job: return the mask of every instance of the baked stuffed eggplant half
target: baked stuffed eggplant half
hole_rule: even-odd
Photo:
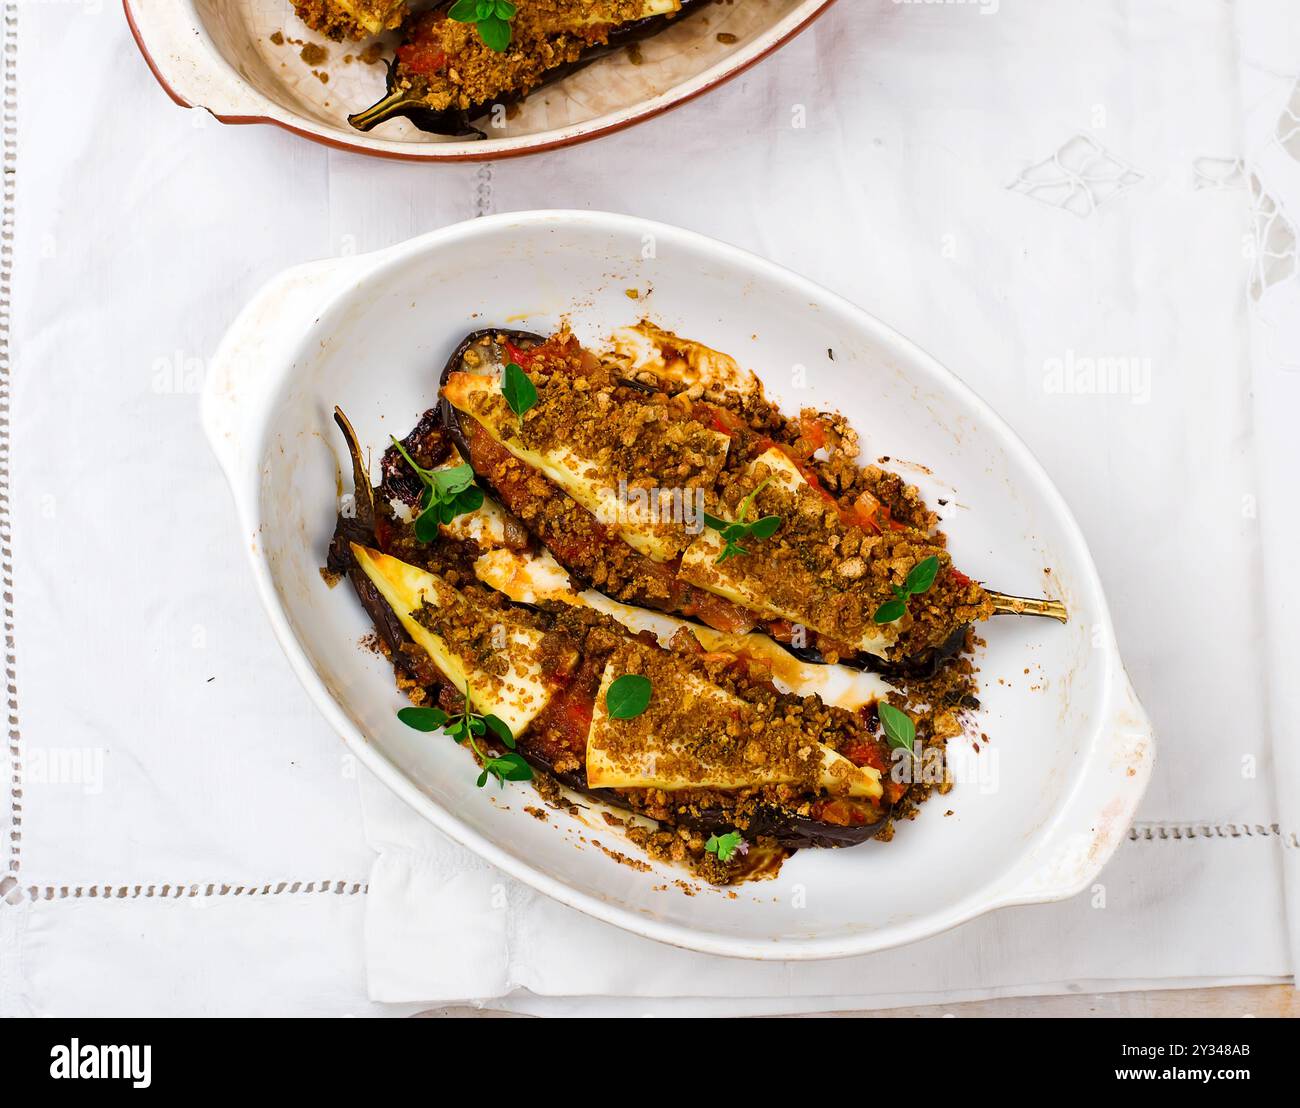
[[[709,0],[483,0],[453,0],[407,19],[404,37],[389,68],[386,94],[377,104],[348,118],[354,127],[365,132],[392,118],[407,118],[423,131],[446,136],[486,136],[473,123],[499,105],[510,106],[542,86],[558,81],[609,52],[639,42],[666,28],[672,21],[708,4]]]
[[[954,567],[936,521],[914,490],[877,466],[858,466],[858,438],[840,416],[807,410],[790,420],[767,402],[757,379],[725,355],[642,324],[617,336],[612,354],[597,358],[565,331],[549,338],[509,331],[477,331],[460,344],[441,376],[442,418],[479,480],[577,580],[622,602],[691,618],[731,634],[761,630],[807,660],[837,662],[899,676],[931,676],[965,644],[969,626],[1002,610],[1065,616],[1054,601],[1018,601],[989,591]]]
[[[753,677],[742,658],[668,649],[628,631],[609,617],[579,606],[548,613],[516,606],[485,587],[458,582],[357,544],[351,555],[437,671],[434,720],[454,721],[469,712],[487,721],[475,751],[485,772],[508,750],[567,783],[660,822],[714,834],[738,831],[771,838],[786,847],[812,845],[814,823],[831,825],[827,837],[860,841],[879,825],[887,811],[888,750],[863,717],[778,691],[770,681]],[[629,705],[629,683],[639,699]]]

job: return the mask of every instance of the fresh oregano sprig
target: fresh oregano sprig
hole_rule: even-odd
[[[440,729],[459,744],[468,743],[483,765],[477,784],[481,789],[490,777],[496,778],[504,788],[505,781],[527,781],[533,777],[531,768],[521,755],[516,752],[516,741],[508,726],[497,716],[490,714],[482,715],[473,710],[470,688],[467,683],[464,694],[464,707],[461,713],[453,717],[439,708],[409,707],[398,711],[398,718],[409,727],[424,732],[432,732]],[[476,740],[485,736],[490,731],[510,752],[500,756],[491,755],[480,748]]]
[[[749,522],[748,515],[755,497],[770,481],[770,477],[762,482],[742,499],[738,507],[736,520],[728,521],[707,513],[703,516],[706,526],[719,532],[725,544],[722,552],[715,560],[715,564],[720,564],[733,556],[749,554],[749,550],[740,545],[741,541],[752,538],[763,539],[771,537],[782,524],[782,518],[773,514]]]
[[[716,856],[722,862],[727,862],[737,853],[748,854],[749,845],[738,831],[731,831],[720,836],[715,834],[710,836],[705,845],[705,851]]]
[[[414,523],[415,537],[422,543],[432,542],[438,535],[438,527],[461,515],[477,510],[484,503],[484,494],[474,483],[474,472],[468,463],[444,469],[425,469],[417,464],[398,439],[391,440],[403,458],[421,480],[423,487],[420,503],[420,513]]]
[[[938,556],[932,555],[917,563],[909,573],[903,585],[891,587],[895,597],[879,606],[874,615],[874,622],[878,624],[887,624],[901,619],[907,613],[907,603],[911,596],[923,594],[933,586],[939,567]]]
[[[890,748],[905,750],[912,759],[916,757],[914,748],[916,737],[915,724],[909,715],[885,701],[880,701],[877,706],[878,714]]]
[[[517,5],[507,0],[457,0],[448,13],[448,17],[455,21],[475,25],[480,39],[490,50],[500,53],[505,51],[511,42],[512,34],[511,22],[517,13]]]

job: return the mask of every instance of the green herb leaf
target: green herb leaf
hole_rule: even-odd
[[[440,519],[436,512],[425,512],[416,519],[414,526],[414,533],[418,542],[427,544],[435,541],[439,536],[438,530]]]
[[[479,35],[484,44],[492,51],[498,53],[503,53],[508,49],[512,36],[511,27],[509,21],[494,16],[489,18],[480,20],[477,25]]]
[[[452,718],[440,709],[409,707],[398,711],[398,718],[408,725],[425,733],[443,728],[447,735],[460,744],[468,743],[484,767],[477,780],[478,787],[482,788],[490,777],[494,777],[503,784],[507,781],[523,781],[532,779],[532,771],[521,755],[514,753],[516,741],[508,725],[493,714],[481,715],[475,712],[470,688],[467,684],[464,693],[464,707],[460,715]],[[503,743],[511,752],[497,758],[481,749],[476,741],[476,737],[485,737],[489,732]]]
[[[461,493],[473,484],[474,474],[472,467],[466,462],[454,467],[430,471],[436,497],[448,499]]]
[[[749,528],[749,533],[756,538],[765,539],[771,537],[780,527],[782,520],[779,516],[771,515],[756,520]]]
[[[743,837],[737,830],[719,836],[715,835],[710,836],[705,845],[706,852],[716,855],[721,862],[728,862],[744,841]]]
[[[401,709],[398,713],[398,717],[405,725],[422,732],[431,732],[441,729],[448,721],[448,715],[440,709],[420,707],[408,707]]]
[[[606,708],[610,718],[622,720],[634,718],[646,711],[651,700],[652,686],[650,679],[642,675],[626,674],[613,681],[606,693]]]
[[[893,622],[901,618],[907,611],[907,601],[911,596],[923,594],[933,586],[939,567],[939,558],[935,555],[931,555],[915,565],[908,574],[903,586],[891,586],[896,598],[886,602],[878,608],[873,618],[878,625]]]
[[[448,11],[448,18],[458,22],[475,24],[480,39],[490,50],[500,53],[508,48],[512,36],[511,21],[517,13],[517,6],[507,0],[458,0]]]
[[[451,513],[446,522],[459,515],[471,513],[481,508],[484,502],[485,496],[483,490],[475,485],[471,485],[456,496],[453,502],[447,506]]]
[[[878,706],[878,714],[891,749],[904,749],[914,758],[915,724],[909,715],[885,701],[879,701]]]
[[[521,417],[537,403],[538,397],[537,389],[524,371],[516,364],[512,362],[505,367],[502,384],[502,391],[511,409],[517,417]]]
[[[401,442],[394,437],[392,441],[399,453],[424,484],[420,502],[421,511],[414,523],[414,532],[418,542],[429,543],[439,538],[438,525],[449,523],[458,516],[474,511],[481,507],[484,499],[482,491],[473,484],[474,478],[473,468],[466,463],[441,469],[426,469],[417,464]]]
[[[490,714],[483,717],[485,728],[490,731],[500,739],[505,746],[512,750],[516,748],[516,741],[508,726],[499,717]]]
[[[876,611],[873,618],[876,624],[887,624],[901,619],[907,612],[906,602],[901,599],[895,599],[884,602]]]
[[[749,550],[729,540],[724,549],[715,560],[715,564],[720,564],[726,561],[730,557],[749,554]]]
[[[933,555],[928,557],[913,567],[906,579],[904,588],[912,595],[919,595],[929,590],[934,583],[939,567],[939,558]]]
[[[503,783],[507,781],[526,781],[532,779],[533,773],[531,768],[521,755],[513,752],[492,760],[489,764],[489,771]]]
[[[770,476],[743,498],[738,506],[736,521],[728,521],[707,513],[703,515],[704,523],[708,528],[718,531],[725,544],[723,550],[715,560],[715,564],[721,564],[731,557],[749,554],[749,550],[739,544],[748,537],[763,539],[770,538],[779,528],[782,522],[781,517],[773,515],[763,517],[755,521],[748,521],[748,514],[755,497],[771,481]]]

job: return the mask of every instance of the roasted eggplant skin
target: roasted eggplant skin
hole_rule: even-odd
[[[462,415],[445,397],[444,388],[451,374],[463,370],[466,353],[484,340],[495,342],[499,337],[525,353],[545,343],[545,337],[536,333],[518,330],[494,328],[486,328],[471,332],[456,346],[438,376],[438,411],[443,426],[465,460],[470,461],[470,448],[462,423]],[[476,474],[477,480],[500,500],[499,494],[481,474]]]
[[[349,515],[340,510],[327,554],[326,571],[336,577],[345,575],[352,584],[364,609],[370,617],[376,632],[395,658],[401,657],[403,642],[407,637],[397,617],[359,566],[351,552],[351,543],[374,544],[376,528],[374,498],[363,459],[353,430],[345,415],[336,407],[334,418],[348,445],[352,465],[354,489],[353,510]]]
[[[473,461],[463,421],[470,418],[456,409],[445,397],[444,388],[451,374],[463,370],[466,352],[486,339],[490,342],[503,340],[524,353],[544,343],[545,337],[532,332],[499,328],[487,328],[473,331],[457,345],[439,375],[439,408],[442,424],[466,461]],[[929,679],[935,676],[947,661],[958,654],[964,645],[969,624],[955,629],[942,644],[906,658],[889,660],[864,652],[836,659],[840,664],[861,670],[877,673],[885,678]],[[815,647],[800,647],[776,639],[787,652],[803,661],[822,665],[826,661]],[[566,564],[564,569],[585,588],[596,588],[574,565]],[[476,476],[479,484],[504,503],[502,496],[485,474],[478,472]],[[645,389],[645,384],[629,381],[625,384]]]
[[[348,576],[375,630],[389,650],[395,665],[401,666],[409,677],[422,680],[425,676],[403,662],[418,649],[406,633],[391,608],[356,563],[348,544],[373,545],[376,539],[358,519],[339,515],[330,549],[329,569]],[[882,804],[880,819],[872,824],[845,826],[816,821],[780,808],[767,808],[752,818],[743,833],[749,838],[770,837],[785,849],[844,847],[861,844],[874,836],[888,818],[889,808]],[[569,789],[634,814],[636,809],[616,790],[588,788],[584,771],[560,771],[528,743],[526,732],[520,736],[517,750],[534,769],[545,773]],[[722,809],[678,820],[674,825],[687,827],[705,835],[726,833],[737,829]]]
[[[385,96],[374,105],[349,117],[349,124],[363,133],[390,119],[405,118],[424,132],[445,137],[487,139],[486,133],[472,123],[487,115],[497,106],[509,107],[526,99],[523,95],[511,94],[474,104],[467,108],[451,108],[439,111],[422,106],[418,98],[405,96],[398,86],[400,75],[397,59],[393,59],[388,68]],[[678,13],[653,16],[627,23],[611,33],[607,43],[590,47],[577,61],[554,67],[529,95],[564,79],[600,58],[654,36],[675,22],[715,2],[715,0],[684,0]],[[432,11],[449,11],[455,0],[443,0]]]
[[[397,118],[405,118],[422,131],[444,137],[486,139],[487,133],[474,126],[470,120],[488,113],[497,102],[507,106],[514,101],[504,99],[476,106],[472,109],[450,108],[439,111],[423,105],[418,99],[406,96],[398,86],[399,76],[399,60],[395,58],[388,62],[385,97],[365,110],[348,116],[348,123],[358,131],[367,132],[382,123]]]
[[[890,815],[890,807],[882,802],[880,819],[869,824],[845,826],[814,820],[780,808],[767,808],[751,817],[743,832],[747,839],[770,837],[781,847],[791,850],[810,848],[836,848],[860,845],[881,830]],[[569,789],[634,814],[635,810],[621,794],[614,790],[589,788],[582,772],[559,772],[536,752],[528,750],[526,736],[519,744],[518,751],[534,769],[541,770]],[[669,826],[682,826],[704,835],[725,834],[737,829],[723,809],[680,818]]]
[[[372,490],[357,438],[345,416],[336,410],[335,419],[348,445],[354,480],[354,512],[339,512],[325,567],[332,574],[348,577],[377,634],[388,649],[394,664],[409,678],[425,683],[430,688],[447,684],[432,668],[415,662],[425,656],[408,635],[391,608],[357,563],[350,544],[382,548],[377,525],[376,497],[389,497],[411,503],[419,494],[407,487],[409,475],[387,461],[394,451],[385,452],[381,485]],[[786,849],[853,846],[868,840],[882,827],[889,815],[889,806],[882,801],[879,821],[851,827],[814,820],[780,808],[767,808],[751,818],[744,832],[748,838],[769,837]],[[572,790],[634,814],[635,808],[616,790],[588,788],[585,771],[560,771],[527,742],[527,732],[520,736],[518,751],[530,764]],[[676,823],[704,834],[723,834],[736,829],[724,810],[705,811]],[[410,450],[436,434],[436,408],[427,412],[403,442]],[[540,336],[515,332],[522,349],[542,342]],[[473,334],[459,350],[486,334],[494,335],[500,332],[489,331]]]

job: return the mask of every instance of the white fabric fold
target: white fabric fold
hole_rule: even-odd
[[[632,935],[560,904],[493,870],[445,838],[366,773],[361,784],[368,829],[379,850],[366,907],[366,966],[371,1000],[388,1003],[417,1002],[435,1005],[472,1001],[538,1014],[547,1010],[540,997],[560,997],[555,1012],[605,1012],[600,1000],[613,998],[608,1011],[641,1012],[640,1003],[699,998],[732,1015],[817,1010],[891,1006],[1082,990],[1082,981],[1104,990],[1209,983],[1286,980],[1291,971],[1278,871],[1281,849],[1276,837],[1220,836],[1191,840],[1145,834],[1128,840],[1089,892],[1065,902],[1004,910],[924,942],[869,956],[825,962],[747,962],[676,949]]]

